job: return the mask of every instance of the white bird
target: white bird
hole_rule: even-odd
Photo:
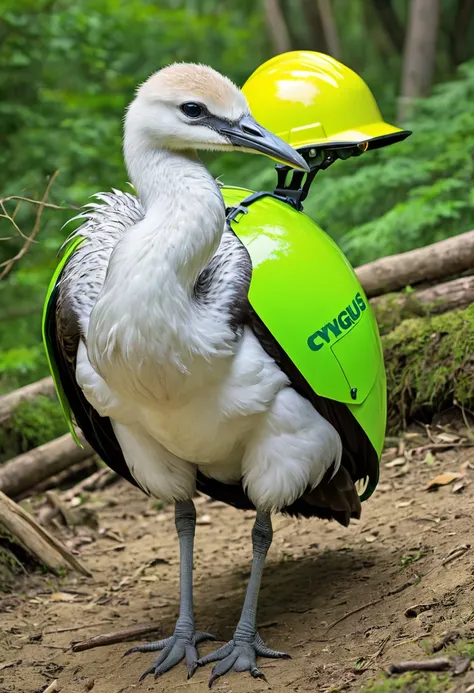
[[[251,117],[244,95],[232,82],[205,65],[173,64],[152,75],[139,89],[125,116],[124,155],[130,179],[139,196],[119,192],[97,195],[103,204],[91,204],[76,235],[84,239],[67,261],[49,303],[45,325],[51,352],[74,417],[93,447],[111,467],[152,496],[175,505],[176,526],[180,544],[180,612],[173,635],[165,640],[133,648],[132,652],[162,651],[144,674],[160,675],[185,658],[190,676],[199,665],[216,660],[210,683],[231,669],[263,677],[256,663],[256,656],[287,657],[282,653],[266,648],[256,630],[257,603],[264,562],[272,540],[271,512],[282,511],[295,515],[335,518],[344,524],[360,513],[360,502],[353,480],[367,476],[367,471],[350,451],[350,422],[343,443],[337,429],[345,429],[344,414],[314,394],[250,308],[247,297],[252,268],[247,251],[226,224],[224,202],[218,185],[197,157],[197,150],[240,150],[265,153],[294,167],[307,168],[303,158],[289,146],[264,129]],[[197,489],[238,507],[258,509],[252,535],[254,555],[245,603],[232,640],[213,654],[199,660],[196,646],[211,635],[194,630],[192,583],[193,546],[196,515],[192,499]]]

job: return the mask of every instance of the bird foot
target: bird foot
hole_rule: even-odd
[[[197,667],[203,666],[207,663],[217,661],[218,663],[214,667],[209,682],[210,689],[216,679],[231,671],[240,672],[249,671],[252,677],[262,679],[266,681],[265,675],[258,668],[256,662],[256,657],[261,656],[269,658],[274,658],[291,659],[290,655],[286,653],[273,650],[266,647],[260,636],[257,633],[252,643],[235,638],[216,651],[198,660],[193,670],[190,675],[192,675]]]
[[[154,675],[155,679],[162,675],[184,659],[188,668],[188,679],[192,676],[197,666],[198,656],[196,646],[200,643],[206,640],[216,640],[215,636],[209,633],[189,631],[189,634],[181,633],[162,640],[149,643],[129,649],[124,656],[137,652],[161,651],[161,653],[153,663],[140,677],[140,682],[150,674]]]

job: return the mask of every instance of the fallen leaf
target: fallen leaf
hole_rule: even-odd
[[[392,468],[405,465],[406,464],[406,460],[404,456],[402,457],[397,457],[391,461],[385,464],[385,467],[389,469]]]
[[[414,499],[412,499],[405,501],[401,501],[397,503],[396,504],[396,508],[403,508],[408,507],[414,503]]]
[[[457,442],[460,440],[460,436],[458,435],[453,434],[445,432],[436,435],[435,438],[437,442],[452,443]]]
[[[73,594],[65,592],[53,592],[50,597],[51,601],[67,602],[71,602],[75,600],[76,596],[77,595]]]
[[[386,449],[385,449],[382,455],[382,459],[384,460],[387,458],[394,457],[397,455],[398,447],[390,447]]]
[[[431,451],[428,451],[426,456],[423,461],[426,464],[432,465],[435,460],[435,456],[432,453]]]
[[[368,535],[366,536],[365,537],[365,541],[368,543],[372,543],[376,541],[377,539],[377,537],[373,535]]]
[[[211,517],[208,515],[203,515],[196,520],[196,524],[199,525],[208,525],[212,524]]]
[[[442,486],[448,485],[459,479],[463,478],[463,474],[459,473],[451,472],[446,472],[435,477],[429,482],[425,488],[425,490],[432,490]]]
[[[13,661],[9,662],[6,662],[2,664],[0,664],[0,671],[2,671],[5,669],[21,664],[22,660],[20,659],[18,660]]]
[[[458,493],[462,491],[465,487],[466,485],[464,481],[465,480],[459,480],[455,482],[452,488],[452,493]]]

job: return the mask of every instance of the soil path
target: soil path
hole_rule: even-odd
[[[426,642],[432,643],[445,631],[465,625],[473,617],[474,551],[471,547],[474,491],[474,471],[465,463],[474,462],[474,448],[457,448],[432,454],[422,449],[412,461],[394,460],[395,451],[386,455],[378,491],[365,505],[362,520],[345,529],[333,523],[275,517],[274,542],[267,563],[259,610],[260,633],[269,646],[291,652],[292,661],[259,660],[269,682],[255,681],[246,674],[233,674],[216,681],[215,690],[227,693],[361,691],[389,662],[426,658]],[[20,579],[13,593],[0,595],[0,693],[35,693],[57,678],[59,690],[69,693],[179,692],[205,693],[211,668],[200,669],[188,683],[184,663],[158,680],[137,681],[140,674],[152,661],[153,653],[121,657],[130,645],[120,644],[79,653],[68,651],[71,642],[138,623],[157,622],[157,638],[171,634],[178,609],[178,559],[172,508],[159,509],[126,482],[121,482],[87,499],[97,512],[99,529],[81,527],[73,537],[62,529],[62,539],[78,547],[81,559],[93,573],[92,580],[72,575],[58,580],[45,575]],[[222,642],[230,638],[239,615],[249,571],[253,512],[244,513],[199,497],[195,568],[196,623],[199,629],[214,632]],[[455,493],[451,484],[429,493],[426,484],[439,473],[459,471],[465,469],[464,487]],[[426,610],[411,618],[407,608],[427,604]],[[411,438],[410,446],[421,446],[428,441]],[[205,643],[200,652],[210,651],[212,644]],[[326,629],[353,610],[352,615]]]

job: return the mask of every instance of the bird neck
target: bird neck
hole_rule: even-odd
[[[175,275],[179,282],[189,289],[193,288],[198,276],[208,263],[218,247],[225,225],[225,207],[221,193],[214,179],[200,161],[195,150],[173,152],[165,149],[151,148],[134,135],[126,133],[124,144],[125,159],[130,178],[145,209],[145,218],[132,233],[134,244],[141,241],[149,259],[149,264],[161,271],[165,262],[170,273]]]

